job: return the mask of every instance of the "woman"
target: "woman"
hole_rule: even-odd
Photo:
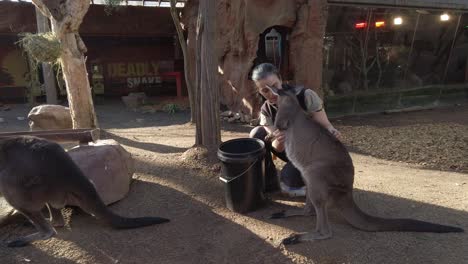
[[[281,89],[288,84],[283,84],[275,66],[269,63],[263,63],[254,68],[252,74],[252,79],[255,83],[259,92],[266,100],[261,108],[260,119],[260,126],[253,129],[250,133],[250,137],[260,139],[265,141],[267,152],[265,159],[266,177],[266,191],[277,191],[280,184],[282,190],[291,194],[301,195],[305,194],[304,184],[299,171],[289,162],[285,154],[284,147],[285,137],[283,132],[275,129],[274,125],[277,109],[276,105],[277,95],[273,94],[267,86],[275,87]],[[303,109],[310,114],[313,119],[324,127],[339,139],[341,135],[339,131],[335,129],[328,119],[323,107],[323,102],[317,94],[313,90],[304,88],[297,96],[298,101]],[[272,159],[271,153],[278,157],[287,163],[281,172],[281,184],[278,183],[276,169]],[[264,139],[269,135],[273,136],[274,140],[270,142]]]

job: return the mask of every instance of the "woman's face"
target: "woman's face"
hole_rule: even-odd
[[[266,77],[255,82],[260,94],[266,98],[269,102],[275,104],[277,101],[277,95],[273,94],[269,88],[266,86],[274,87],[280,89],[281,89],[282,82],[276,74],[271,74]]]

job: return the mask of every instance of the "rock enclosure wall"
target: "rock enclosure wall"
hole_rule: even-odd
[[[260,34],[272,26],[282,26],[290,29],[288,58],[289,62],[288,75],[292,77],[290,81],[304,85],[321,93],[322,63],[322,52],[323,38],[326,22],[326,0],[219,0],[217,4],[217,52],[219,59],[219,72],[220,102],[225,105],[231,110],[252,116],[256,119],[262,101],[258,94],[253,82],[248,78],[257,56]],[[194,83],[196,31],[198,0],[190,0],[184,10],[183,21],[188,31],[189,64],[191,68],[190,75]]]

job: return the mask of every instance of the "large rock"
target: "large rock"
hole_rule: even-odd
[[[94,184],[99,195],[106,205],[116,202],[124,198],[128,192],[134,170],[134,162],[131,154],[124,149],[121,145],[114,140],[100,140],[95,143],[91,143],[88,145],[82,145],[71,149],[67,152],[84,173]],[[69,201],[67,205],[77,205],[75,201]]]
[[[72,121],[70,112],[69,108],[64,106],[58,105],[41,105],[33,108],[28,114],[29,124],[31,130],[41,130],[64,129],[72,129]]]
[[[134,110],[142,106],[146,103],[148,99],[145,93],[139,92],[141,93],[131,93],[127,96],[122,96],[122,100],[126,106],[128,108]]]

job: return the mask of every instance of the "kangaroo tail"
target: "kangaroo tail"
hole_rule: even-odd
[[[123,217],[114,213],[107,207],[99,196],[93,184],[84,176],[77,166],[75,173],[78,173],[77,177],[73,177],[75,180],[72,194],[79,202],[80,207],[87,212],[104,221],[115,228],[124,229],[136,228],[141,227],[169,222],[169,219],[157,217],[147,217],[131,218]]]
[[[340,209],[342,215],[350,225],[358,229],[366,231],[390,231],[413,232],[449,233],[454,232],[465,232],[461,228],[443,225],[422,221],[411,219],[389,219],[372,216],[367,214],[360,209],[355,203],[351,192],[340,197],[336,202],[337,207]]]

